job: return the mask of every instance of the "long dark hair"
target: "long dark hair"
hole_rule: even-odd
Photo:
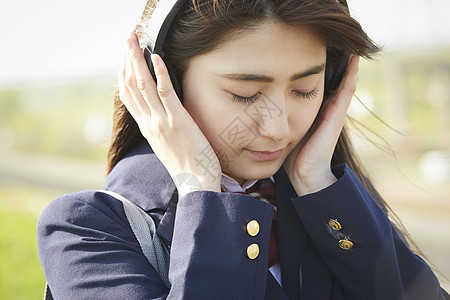
[[[367,58],[372,58],[380,49],[367,35],[358,22],[350,16],[346,1],[325,0],[190,0],[182,10],[172,26],[164,45],[165,63],[172,66],[172,70],[178,78],[182,78],[189,65],[190,59],[213,50],[244,30],[253,28],[264,21],[271,20],[294,26],[309,26],[326,45],[328,53],[338,51],[346,55],[354,54]],[[120,161],[133,145],[143,138],[136,123],[120,100],[117,92],[115,96],[114,121],[112,140],[108,155],[108,173]],[[395,215],[373,186],[362,166],[353,148],[345,127],[341,133],[332,158],[332,165],[346,163],[353,171],[383,211],[393,219],[398,231],[404,240],[407,235],[405,230]],[[140,22],[135,30],[140,40],[156,5],[155,0],[148,0]],[[325,91],[325,102],[327,94],[331,91]]]

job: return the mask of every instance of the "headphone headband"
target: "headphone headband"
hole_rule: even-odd
[[[162,57],[164,57],[163,48],[164,41],[171,25],[176,16],[180,10],[183,6],[188,0],[160,0],[157,5],[148,24],[147,29],[145,33],[144,43],[149,49],[153,53],[159,54]]]

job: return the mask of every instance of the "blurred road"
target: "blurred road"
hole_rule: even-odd
[[[17,182],[24,183],[41,187],[46,187],[60,190],[65,193],[88,189],[98,189],[102,187],[104,183],[106,173],[104,164],[53,157],[38,156],[28,154],[6,153],[0,153],[0,181],[5,183],[12,182]]]

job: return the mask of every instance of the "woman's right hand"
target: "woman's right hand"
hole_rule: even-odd
[[[151,75],[136,35],[133,31],[127,41],[127,52],[118,75],[120,98],[137,123],[142,134],[147,140],[154,152],[166,168],[177,186],[179,193],[183,195],[193,190],[203,190],[220,191],[221,168],[218,160],[210,144],[195,122],[183,106],[177,96],[170,80],[166,66],[159,55],[152,54],[152,60],[157,80],[157,85]],[[198,163],[204,154],[208,152],[208,170],[204,169],[206,165]]]

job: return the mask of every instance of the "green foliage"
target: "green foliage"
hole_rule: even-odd
[[[46,203],[57,195],[59,191],[53,191],[40,188],[36,188],[20,184],[13,184],[0,184],[0,262],[0,292],[2,299],[40,299],[43,295],[45,280],[39,260],[36,241],[36,224],[39,212]]]
[[[43,292],[45,281],[42,271],[40,269],[39,261],[37,255],[37,247],[35,241],[35,224],[36,218],[31,218],[27,214],[17,211],[14,212],[0,211],[0,234],[2,238],[0,242],[0,258],[1,262],[0,281],[0,291],[4,299],[37,299]]]
[[[402,153],[406,151],[414,155],[419,155],[430,150],[439,150],[444,151],[450,148],[450,140],[447,135],[450,124],[450,53],[447,48],[425,51],[416,51],[384,54],[375,62],[365,61],[361,62],[357,93],[361,92],[366,95],[370,95],[374,105],[373,110],[375,114],[401,134],[384,125],[373,116],[368,115],[362,118],[356,117],[363,124],[389,140],[389,144]],[[360,98],[364,102],[368,99]]]
[[[112,81],[106,78],[96,80],[75,82],[56,85],[19,87],[0,90],[0,130],[7,131],[13,136],[13,140],[12,151],[28,152],[94,160],[103,160],[109,138],[112,110],[113,88]],[[98,141],[92,142],[86,139],[86,132],[94,129],[86,129],[87,121],[93,116],[100,116],[108,122],[106,131],[100,142]]]

